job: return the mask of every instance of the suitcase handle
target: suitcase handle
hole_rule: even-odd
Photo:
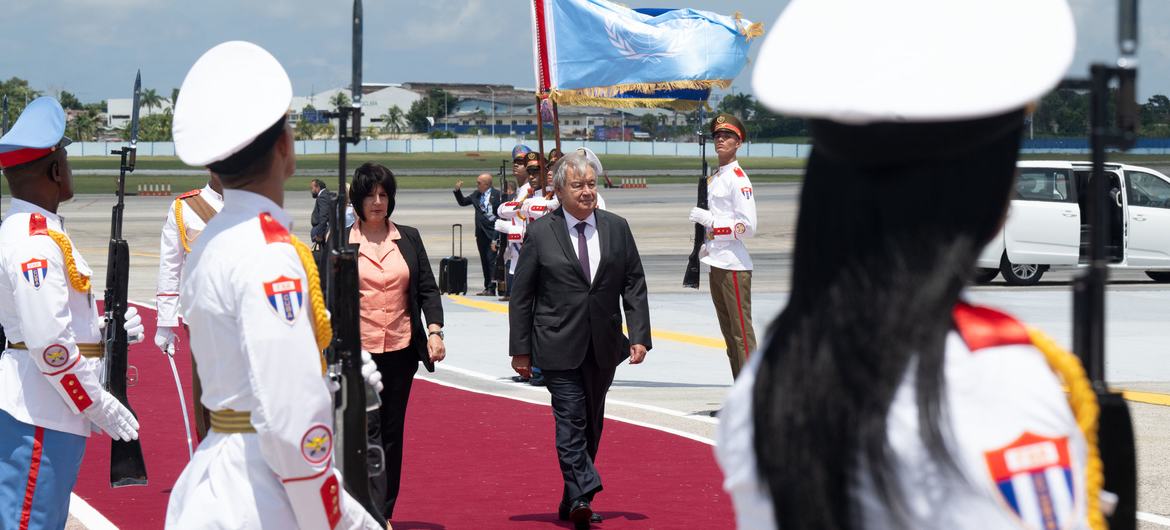
[[[452,225],[452,256],[462,257],[462,244],[463,228],[462,224],[458,223]],[[455,229],[457,226],[459,229],[459,254],[455,254]]]

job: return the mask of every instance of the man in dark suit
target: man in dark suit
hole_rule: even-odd
[[[495,285],[493,281],[494,264],[496,259],[495,244],[498,235],[494,228],[494,224],[497,218],[496,213],[497,209],[501,203],[501,192],[492,187],[493,177],[489,174],[485,173],[479,175],[476,180],[477,189],[468,196],[464,196],[461,190],[463,180],[456,182],[454,194],[459,206],[475,205],[475,236],[483,274],[484,290],[475,294],[479,296],[495,296]]]
[[[542,369],[552,400],[559,463],[565,486],[558,513],[561,520],[572,520],[577,528],[587,528],[601,518],[592,512],[593,496],[603,488],[594,464],[602,432],[605,396],[612,382],[617,365],[628,357],[631,364],[641,363],[652,345],[645,278],[638,250],[626,219],[595,208],[597,175],[603,174],[599,161],[579,152],[564,157],[556,170],[553,183],[562,208],[530,224],[520,254],[510,301],[510,353],[514,370],[522,376],[530,378],[533,365]],[[630,333],[629,340],[622,334],[622,310]]]

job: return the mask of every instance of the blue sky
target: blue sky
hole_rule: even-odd
[[[128,97],[135,69],[142,68],[144,87],[157,89],[164,97],[180,85],[187,69],[202,52],[221,41],[236,39],[252,40],[270,50],[286,67],[299,96],[349,83],[349,17],[351,0],[199,0],[15,0],[5,5],[4,28],[0,36],[0,78],[19,77],[29,80],[36,89],[52,94],[65,88],[87,103],[113,97]],[[530,6],[528,0],[365,0],[365,81],[370,82],[434,81],[506,83],[522,87],[533,87]],[[1146,1],[1142,2],[1139,95],[1141,102],[1154,93],[1170,95],[1170,2]],[[1071,0],[1078,22],[1078,51],[1072,73],[1086,72],[1088,62],[1115,59],[1116,0]],[[770,25],[788,1],[780,0],[687,0],[680,2],[623,0],[632,7],[689,7],[727,14],[739,10],[748,19]],[[738,91],[750,91],[751,64],[733,83]],[[994,28],[988,28],[988,38],[997,38]]]

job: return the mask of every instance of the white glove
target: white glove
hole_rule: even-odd
[[[377,366],[373,361],[370,353],[362,349],[361,354],[362,361],[361,372],[367,384],[380,394],[384,387],[382,380],[382,374],[377,370]]]
[[[160,326],[156,328],[156,333],[154,337],[154,343],[163,353],[174,354],[172,349],[177,340],[177,335],[174,327]]]
[[[714,223],[714,217],[709,210],[695,207],[691,211],[689,217],[690,221],[704,226],[708,228],[712,227]]]
[[[111,438],[125,441],[138,440],[139,423],[132,413],[111,394],[104,390],[97,396],[97,400],[82,412],[94,425],[97,429],[108,434]]]
[[[369,513],[353,498],[349,494],[343,490],[343,495],[341,499],[342,517],[336,528],[371,530],[388,530],[389,524],[385,527],[380,526]]]
[[[495,231],[502,233],[507,233],[511,230],[512,223],[509,221],[501,219],[497,219],[494,224]]]
[[[534,198],[525,201],[522,207],[523,213],[531,220],[539,219],[548,213],[548,206],[551,201],[541,198]],[[532,209],[537,206],[543,206],[546,208],[536,210]]]
[[[144,341],[144,326],[142,320],[135,306],[128,306],[125,315],[125,319],[124,328],[127,333],[128,344],[132,345]]]

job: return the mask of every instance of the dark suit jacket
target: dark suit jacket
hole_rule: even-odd
[[[327,189],[323,189],[318,194],[315,200],[315,204],[311,216],[311,240],[318,242],[324,241],[328,231],[328,223],[337,199],[337,194]]]
[[[453,191],[457,201],[460,206],[466,206],[470,205],[474,206],[475,216],[476,233],[477,237],[484,237],[489,239],[493,239],[497,237],[494,227],[494,223],[497,218],[496,212],[502,201],[500,191],[491,187],[488,191],[490,195],[489,201],[491,210],[490,216],[485,214],[481,208],[481,203],[483,194],[478,189],[467,196],[464,196],[461,190],[457,189]]]
[[[638,250],[627,222],[624,218],[602,210],[595,211],[601,256],[593,282],[589,283],[580,267],[575,248],[571,244],[565,219],[566,213],[561,208],[529,225],[518,261],[509,308],[511,355],[531,354],[534,366],[551,370],[566,370],[580,367],[591,341],[599,362],[614,367],[627,357],[630,343],[642,344],[649,350],[652,346],[646,284]],[[622,311],[631,336],[627,339],[622,333]]]
[[[434,363],[430,360],[427,348],[428,334],[421,317],[425,314],[427,322],[442,326],[444,322],[444,314],[439,290],[421,238],[416,228],[395,223],[402,237],[398,241],[398,247],[408,267],[410,276],[408,299],[412,333],[408,349],[413,350],[429,372],[434,372]]]

